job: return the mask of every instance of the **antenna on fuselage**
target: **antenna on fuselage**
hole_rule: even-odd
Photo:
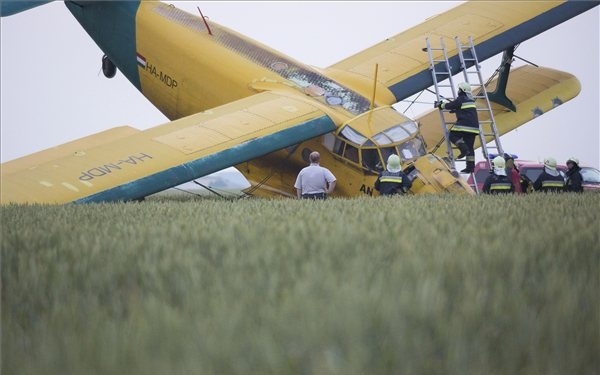
[[[371,122],[372,114],[375,104],[374,105],[376,92],[377,82],[378,68],[378,64],[377,62],[375,66],[374,79],[373,92],[370,105],[368,120],[368,127],[372,134],[371,126]]]
[[[197,8],[206,27],[208,31],[209,35],[213,36],[212,35],[212,32],[209,25],[208,24],[205,17],[203,15],[198,5]]]

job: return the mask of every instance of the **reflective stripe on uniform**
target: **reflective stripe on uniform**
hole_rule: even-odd
[[[401,176],[383,176],[380,178],[380,182],[389,182],[398,183],[402,183],[403,180]]]
[[[464,103],[461,105],[461,109],[463,109],[476,108],[476,105],[474,103],[470,103],[466,102],[468,103]]]
[[[510,190],[512,186],[513,185],[509,182],[505,182],[501,183],[492,183],[490,187],[490,190]]]
[[[454,131],[458,131],[472,133],[479,134],[479,129],[477,128],[470,127],[468,126],[456,125],[450,130]]]
[[[547,181],[543,181],[542,183],[542,187],[557,187],[562,188],[564,185],[564,183],[560,181],[549,180]]]

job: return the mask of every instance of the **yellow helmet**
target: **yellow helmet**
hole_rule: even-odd
[[[459,90],[461,90],[466,93],[471,93],[471,87],[469,83],[465,82],[461,82],[458,86]]]

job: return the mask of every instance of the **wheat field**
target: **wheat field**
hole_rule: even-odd
[[[315,201],[245,199],[237,200],[162,197],[139,203],[1,207],[2,337],[2,374],[412,374],[599,374],[600,365],[600,194],[533,194],[524,196],[459,196],[443,195]]]

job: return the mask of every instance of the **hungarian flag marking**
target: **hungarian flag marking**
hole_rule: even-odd
[[[136,53],[137,57],[137,62],[139,66],[145,69],[147,65],[147,61],[146,60],[140,53]]]

